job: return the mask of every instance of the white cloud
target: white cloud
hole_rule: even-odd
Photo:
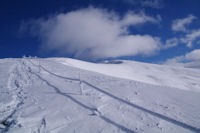
[[[166,44],[161,47],[164,49],[166,49],[174,47],[178,45],[179,43],[179,39],[177,38],[169,38],[171,39],[167,39],[165,43]]]
[[[198,45],[198,40],[200,37],[200,29],[197,30],[194,30],[189,33],[186,34],[185,37],[184,37],[180,39],[183,43],[187,44],[188,47],[192,47],[193,44],[196,40]]]
[[[161,21],[161,17],[158,15],[156,19],[152,17],[148,16],[142,12],[138,14],[137,14],[134,12],[128,12],[123,18],[121,21],[122,25],[126,26],[131,25],[142,24],[146,22],[159,23],[157,22]]]
[[[199,60],[200,62],[200,49],[196,49],[192,51],[191,52],[186,54],[185,57],[186,60],[190,60],[194,61],[195,60]]]
[[[124,1],[122,2],[126,2],[130,4],[144,7],[148,7],[158,9],[163,7],[163,0],[123,0]],[[118,0],[118,1],[122,1],[122,0]]]
[[[198,30],[189,31],[188,33],[185,33],[183,37],[177,37],[171,38],[166,40],[165,44],[163,45],[162,46],[163,49],[166,49],[177,46],[180,42],[181,43],[188,45],[186,46],[190,48],[195,44],[195,45],[199,45],[200,43],[200,29],[196,29]]]
[[[186,28],[189,24],[191,24],[196,18],[197,20],[197,17],[193,15],[189,15],[185,18],[181,19],[177,19],[172,22],[172,30],[178,32],[178,31],[180,32],[184,32],[184,35],[183,33],[182,37],[177,38],[179,43],[183,43],[187,45],[187,47],[191,47],[190,48],[194,45],[195,42],[197,45],[199,40],[198,40],[200,37],[200,29],[193,30]]]
[[[188,53],[187,53],[184,55],[175,57],[167,60],[164,64],[171,65],[176,66],[174,65],[178,66],[193,67],[197,67],[197,65],[200,69],[200,49],[196,49],[192,51]]]
[[[172,30],[178,32],[178,31],[181,32],[186,32],[189,30],[186,29],[186,25],[190,25],[188,24],[192,23],[193,20],[197,18],[196,17],[192,15],[189,15],[185,18],[181,19],[177,19],[172,22]]]
[[[134,26],[138,24],[143,24],[148,22],[155,23],[159,22],[161,20],[145,15],[144,13],[140,13],[128,12],[123,18],[119,17],[116,13],[101,9],[90,7],[90,8],[74,11],[63,14],[58,14],[47,19],[43,19],[33,20],[31,22],[23,24],[21,27],[32,31],[31,32],[35,35],[41,39],[42,43],[41,47],[43,51],[53,51],[58,53],[62,55],[73,55],[77,58],[88,59],[93,59],[111,57],[128,56],[132,56],[140,54],[147,55],[151,55],[160,48],[160,43],[159,38],[146,35],[130,35],[128,29],[130,25]]]
[[[140,0],[142,5],[148,7],[157,8],[158,9],[163,7],[163,1],[161,0],[142,0],[144,1]]]

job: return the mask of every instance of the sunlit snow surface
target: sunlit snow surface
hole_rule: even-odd
[[[124,61],[120,64],[94,64],[66,58],[48,59],[0,59],[0,132],[29,133],[120,133],[124,132],[133,133],[173,133],[196,132],[200,132],[200,69],[179,68],[140,63],[131,61]]]
[[[106,64],[98,63],[100,64],[95,63],[91,63],[77,60],[68,58],[56,58],[52,60],[54,60],[66,65],[76,67],[82,69],[100,73],[105,74],[111,76],[122,78],[129,79],[146,83],[157,85],[174,87],[177,88],[187,90],[197,91],[200,92],[200,69],[190,69],[178,67],[176,66],[172,67],[168,67],[161,65],[151,64],[141,63],[133,61],[124,61],[123,60],[121,64]]]

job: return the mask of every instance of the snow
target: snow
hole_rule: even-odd
[[[48,59],[1,59],[0,62],[0,123],[0,132],[19,133],[111,133],[180,133],[187,133],[200,132],[200,103],[199,70],[184,68],[178,68],[128,61],[124,61],[120,64],[95,64],[67,58],[50,58]],[[148,75],[153,76],[155,78],[148,78]],[[156,78],[160,80],[152,80]]]
[[[153,64],[142,63],[133,61],[124,61],[123,60],[121,64],[111,64],[91,63],[82,61],[68,58],[55,58],[53,60],[69,66],[75,67],[86,70],[96,72],[107,75],[116,77],[121,78],[129,79],[142,82],[156,85],[173,87],[181,89],[200,92],[200,71],[197,69],[175,67]]]

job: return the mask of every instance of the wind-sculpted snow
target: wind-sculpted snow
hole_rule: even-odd
[[[0,128],[0,132],[50,133],[77,133],[81,132],[86,133],[94,132],[109,133],[119,132],[134,133],[168,132],[172,133],[183,132],[200,132],[200,93],[196,92],[186,91],[174,88],[163,86],[157,86],[143,83],[131,80],[115,78],[92,72],[76,68],[72,66],[67,66],[57,62],[52,59],[21,59],[15,60],[9,59],[0,60],[0,75],[4,82],[0,82],[1,92],[6,91],[10,94],[0,95],[2,98],[7,99],[0,101],[1,106],[0,115],[1,121]],[[10,71],[2,70],[6,68],[10,68]],[[5,89],[5,82],[7,82],[7,89]]]

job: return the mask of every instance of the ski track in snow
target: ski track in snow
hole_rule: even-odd
[[[58,88],[50,83],[46,80],[44,79],[40,76],[34,72],[30,71],[30,72],[36,76],[41,80],[43,81],[49,86],[55,89],[56,93],[60,94],[61,95],[66,97],[82,107],[91,111],[93,113],[90,115],[94,115],[101,118],[103,120],[111,124],[124,131],[128,133],[136,133],[136,132],[123,126],[124,125],[117,124],[117,123],[102,115],[101,112],[98,111],[98,109],[90,107],[82,103],[71,96],[67,94],[60,91],[59,88]],[[86,83],[88,82],[82,81],[79,79],[75,79],[71,78],[63,77],[59,75],[57,75],[49,71],[40,65],[41,66],[37,66],[40,67],[45,71],[51,74],[52,75],[57,77],[66,79],[80,82]],[[35,67],[36,65],[34,64],[30,61],[32,65],[33,64]],[[93,86],[88,83],[88,86],[89,84],[92,88]]]
[[[91,84],[86,81],[78,79],[68,77],[64,77],[51,72],[47,70],[47,69],[40,65],[41,66],[38,66],[34,64],[30,61],[32,65],[39,67],[40,67],[45,71],[54,76],[65,79],[70,80],[77,81],[81,83],[81,82],[91,87],[100,92],[117,100],[134,108],[136,108],[144,112],[159,118],[172,123],[176,125],[187,129],[198,133],[200,132],[200,129],[197,128],[182,122],[176,120],[166,116],[152,111],[138,105],[128,102],[125,100],[117,97]],[[54,86],[44,79],[43,79],[38,75],[36,73],[32,73],[34,74],[50,86],[56,90],[56,92],[67,97],[81,106],[92,111],[92,112],[97,111],[98,111],[97,109],[89,107],[83,104],[72,97],[66,94],[61,92],[58,88]],[[117,127],[129,133],[130,132],[135,132],[130,130],[124,127],[122,127],[118,125]],[[102,119],[113,124],[114,123],[112,121],[107,118],[102,116],[103,115],[99,115]],[[100,111],[99,114],[101,114]],[[115,126],[116,124],[116,123],[114,124]]]
[[[91,107],[88,105],[78,100],[69,94],[73,94],[72,93],[68,93],[62,92],[59,88],[49,81],[40,75],[40,72],[44,71],[53,76],[60,79],[68,80],[77,82],[80,86],[80,90],[81,94],[80,93],[81,96],[83,92],[83,85],[86,85],[90,87],[104,95],[109,97],[117,101],[142,112],[152,116],[163,120],[168,122],[185,129],[198,133],[200,132],[200,129],[193,126],[177,120],[169,117],[165,115],[152,111],[146,108],[130,102],[114,95],[113,94],[98,87],[82,79],[81,78],[81,72],[79,72],[79,78],[74,78],[62,76],[50,71],[40,64],[36,64],[31,61],[31,60],[24,59],[20,61],[19,60],[17,64],[13,69],[10,75],[9,80],[9,87],[10,91],[14,90],[13,95],[15,100],[17,101],[15,106],[13,106],[13,110],[9,112],[11,112],[3,121],[5,128],[0,129],[1,133],[3,133],[8,132],[11,127],[16,126],[20,126],[20,123],[17,123],[17,115],[19,115],[20,108],[23,107],[24,101],[26,98],[28,94],[25,93],[25,88],[29,85],[31,84],[31,76],[34,76],[33,75],[50,87],[54,89],[56,93],[67,98],[83,108],[90,111],[92,116],[95,116],[108,123],[125,132],[130,133],[134,133],[138,132],[118,123],[115,121],[109,118],[104,115],[104,112],[102,112],[97,108]],[[37,128],[37,133],[47,133],[51,132],[47,129],[47,121],[44,116],[41,120],[41,122]],[[39,72],[34,71],[34,67],[40,70],[39,71]],[[33,95],[31,98],[34,99]]]

